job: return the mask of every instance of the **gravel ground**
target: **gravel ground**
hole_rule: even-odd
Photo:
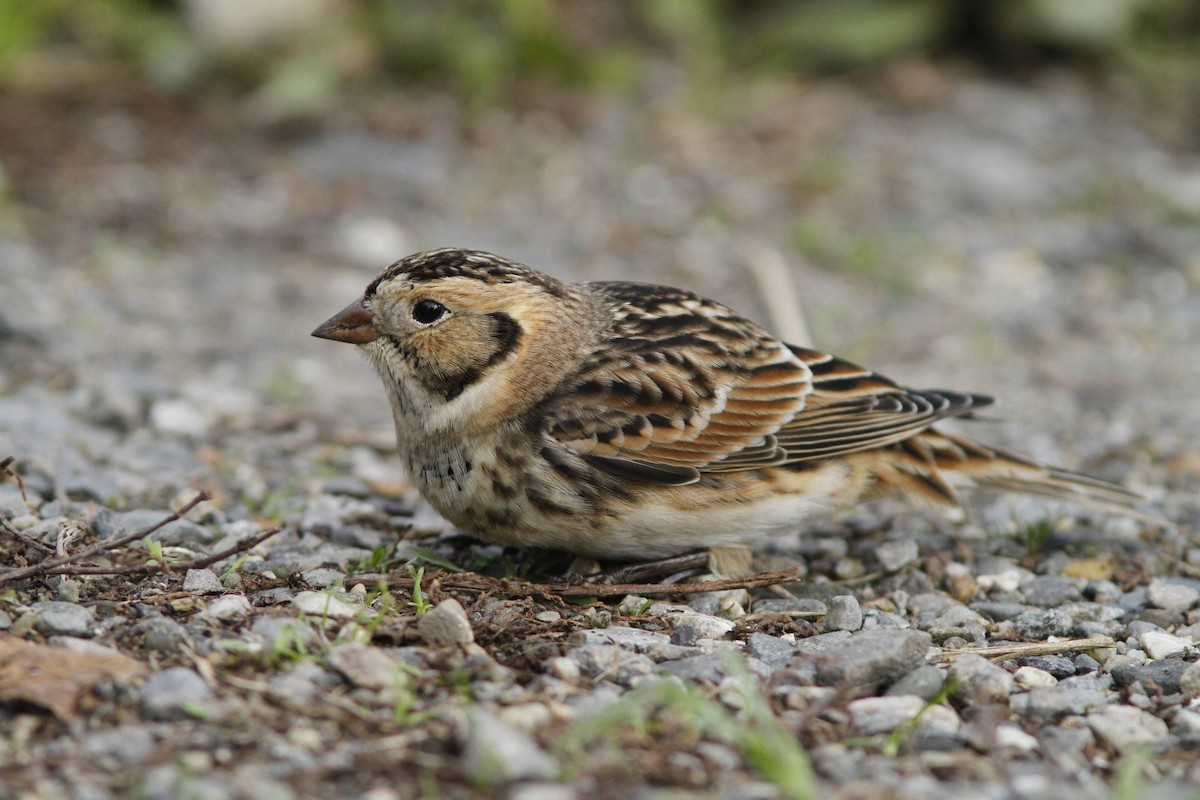
[[[174,102],[130,92],[82,101],[0,97],[0,148],[7,185],[0,204],[0,450],[21,477],[0,484],[0,559],[13,568],[129,538],[90,561],[124,573],[37,575],[0,584],[0,798],[515,797],[921,797],[1190,797],[1200,790],[1200,448],[1200,211],[1200,161],[1138,97],[1052,73],[1020,85],[914,65],[869,82],[757,83],[712,112],[665,76],[645,103],[537,95],[517,109],[466,114],[437,94],[352,103],[317,125],[263,125],[221,99]],[[1019,498],[977,497],[964,521],[885,502],[851,510],[762,547],[758,568],[797,567],[804,579],[738,596],[572,598],[538,594],[500,577],[554,575],[559,558],[468,543],[418,500],[390,452],[386,401],[367,365],[307,334],[399,255],[442,244],[491,249],[569,279],[634,278],[686,285],[789,330],[767,298],[798,296],[817,344],[915,385],[944,385],[999,395],[1005,424],[974,425],[978,438],[1134,485],[1177,527],[1167,530]],[[212,495],[144,544],[141,533],[202,491]],[[781,259],[790,282],[754,269]],[[438,569],[449,564],[480,573],[475,580]]]

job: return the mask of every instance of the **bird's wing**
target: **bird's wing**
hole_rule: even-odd
[[[679,290],[633,284],[591,284],[603,288],[613,302],[614,329],[586,362],[543,406],[547,435],[568,451],[615,475],[650,482],[679,485],[696,481],[703,473],[734,472],[769,466],[820,460],[888,445],[909,438],[945,417],[967,415],[992,401],[984,396],[937,390],[909,390],[869,370],[821,352],[786,345],[723,306]]]
[[[791,347],[792,352],[812,371],[812,390],[805,407],[776,433],[779,444],[787,453],[786,463],[813,461],[881,447],[904,440],[926,429],[936,421],[955,416],[970,416],[977,410],[991,404],[992,398],[982,395],[944,390],[910,390],[867,369],[827,354],[805,348]]]
[[[609,302],[614,324],[605,341],[542,407],[546,434],[561,446],[606,471],[624,477],[670,485],[698,481],[701,472],[741,470],[781,463],[787,458],[774,435],[801,411],[811,387],[809,369],[790,348],[727,308],[680,290],[634,284],[592,284]]]

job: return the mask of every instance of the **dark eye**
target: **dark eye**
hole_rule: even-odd
[[[436,301],[426,299],[418,302],[414,305],[412,312],[413,319],[418,323],[428,325],[440,319],[448,313],[448,309],[444,306]]]

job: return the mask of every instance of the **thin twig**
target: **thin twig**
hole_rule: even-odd
[[[17,485],[23,502],[28,503],[24,482],[21,475],[11,466],[15,460],[14,456],[9,456],[0,461],[0,475],[7,474],[14,478]]]
[[[1057,654],[1067,652],[1076,652],[1115,647],[1115,641],[1108,636],[1095,636],[1086,638],[1069,639],[1055,642],[1014,643],[975,648],[964,648],[944,651],[933,656],[934,660],[943,661],[950,661],[967,654],[981,655],[994,661],[1001,661],[1024,657]]]
[[[491,591],[501,595],[513,596],[610,597],[632,594],[681,596],[691,594],[768,586],[797,580],[797,569],[788,569],[757,574],[741,578],[669,585],[652,583],[622,584],[585,583],[581,584],[555,583],[538,583],[516,579],[497,579],[468,572],[460,573],[443,573],[439,571],[425,577],[425,584],[437,580],[442,591]],[[399,588],[413,588],[413,577],[400,573],[357,575],[356,579],[363,582],[384,581]]]
[[[133,575],[183,571],[191,569],[202,569],[231,556],[247,551],[269,538],[281,532],[282,528],[274,528],[244,539],[232,546],[216,553],[200,558],[183,561],[149,565],[148,564],[120,566],[86,565],[66,565],[54,568],[44,573],[48,575],[67,574],[112,575]]]
[[[209,499],[209,495],[201,491],[195,498],[178,511],[169,515],[157,523],[144,529],[110,541],[101,543],[74,553],[44,561],[27,567],[7,570],[0,573],[0,585],[34,576],[51,574],[60,567],[81,561],[92,556],[118,549],[152,534],[171,522],[177,521],[198,504]]]
[[[0,528],[2,528],[7,532],[21,541],[25,544],[48,554],[54,554],[54,549],[16,529],[8,520],[0,519]]]

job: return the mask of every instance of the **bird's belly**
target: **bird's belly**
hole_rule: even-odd
[[[757,541],[782,530],[793,529],[803,519],[855,501],[861,489],[842,463],[834,462],[800,473],[782,468],[722,476],[695,485],[668,487],[650,485],[626,486],[627,492],[609,495],[594,486],[583,487],[577,482],[564,481],[534,457],[517,464],[509,453],[503,464],[494,452],[474,451],[471,456],[445,456],[412,466],[414,479],[427,500],[461,530],[486,541],[515,546],[557,549],[584,556],[608,559],[652,559],[703,549]]]

